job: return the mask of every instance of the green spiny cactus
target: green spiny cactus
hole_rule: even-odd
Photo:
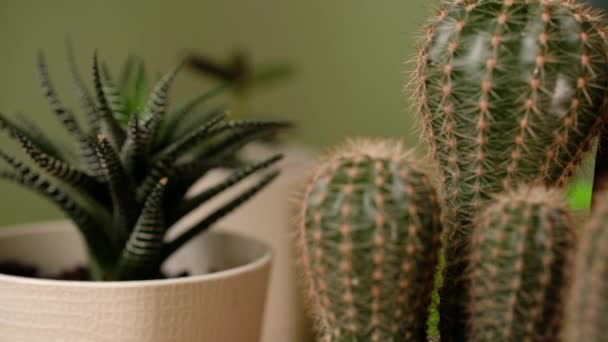
[[[606,341],[606,328],[608,324],[608,193],[604,193],[600,198],[589,223],[583,233],[576,257],[573,286],[570,294],[567,315],[567,328],[566,341],[571,342],[583,341],[590,342]]]
[[[418,67],[415,73],[416,97],[430,151],[440,166],[442,182],[441,194],[445,201],[447,219],[445,284],[441,294],[441,329],[444,341],[465,340],[466,301],[463,297],[467,285],[460,280],[467,263],[459,256],[467,255],[474,214],[492,195],[526,182],[535,182],[547,185],[562,185],[591,146],[608,112],[603,110],[608,82],[608,67],[604,29],[600,20],[589,8],[571,0],[445,0],[438,14],[426,28],[424,41],[418,55]]]
[[[478,217],[472,240],[469,277],[470,281],[470,329],[468,337],[470,341],[558,341],[563,323],[564,303],[563,297],[568,287],[568,268],[573,258],[575,243],[575,231],[565,203],[560,200],[558,193],[540,188],[521,187],[517,190],[498,196]]]
[[[424,341],[426,335],[425,331],[440,243],[440,210],[435,193],[429,179],[415,164],[413,158],[403,151],[401,143],[392,141],[353,140],[330,155],[317,169],[303,199],[299,232],[300,256],[318,323],[320,339],[330,341]]]

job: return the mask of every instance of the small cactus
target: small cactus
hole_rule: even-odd
[[[566,337],[566,341],[571,342],[583,341],[588,342],[600,342],[606,340],[606,328],[608,324],[608,193],[604,193],[600,198],[591,219],[582,236],[580,245],[577,252],[573,285],[569,302],[567,320],[568,324]]]
[[[425,341],[425,331],[440,243],[440,208],[433,188],[427,175],[421,171],[412,158],[404,151],[401,143],[394,141],[351,140],[331,154],[317,169],[303,198],[299,231],[300,257],[310,292],[310,296],[318,322],[318,332],[322,341]]]
[[[469,306],[470,320],[468,337],[470,341],[558,341],[563,323],[564,303],[563,297],[569,283],[567,275],[575,245],[575,232],[566,206],[559,198],[558,193],[540,188],[521,187],[516,191],[500,195],[478,217],[472,240],[470,269],[468,273],[470,284],[470,302]]]
[[[448,220],[445,228],[447,237],[445,278],[447,285],[442,291],[440,328],[445,341],[464,339],[465,303],[463,296],[467,291],[459,279],[466,266],[458,256],[467,255],[474,215],[493,195],[523,183],[535,182],[551,186],[563,184],[579,163],[605,120],[602,108],[605,103],[608,80],[607,48],[602,23],[588,7],[572,0],[445,0],[437,18],[428,25],[423,43],[418,55],[418,67],[415,73],[416,96],[427,140],[432,154],[441,167],[442,189]]]

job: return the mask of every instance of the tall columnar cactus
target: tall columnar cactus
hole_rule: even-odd
[[[317,169],[303,199],[299,232],[300,256],[309,287],[311,300],[317,317],[320,338],[325,341],[423,341],[438,257],[440,241],[440,208],[433,188],[427,175],[421,171],[399,142],[383,141],[354,140],[332,153]]]
[[[606,116],[603,111],[608,83],[608,65],[604,29],[596,15],[586,7],[573,0],[445,0],[436,18],[427,26],[424,41],[418,55],[418,66],[415,76],[416,94],[426,136],[432,154],[440,166],[447,215],[446,284],[441,293],[441,329],[444,340],[464,340],[466,282],[459,281],[467,263],[459,256],[468,254],[473,214],[494,194],[524,182],[536,182],[551,185],[562,185],[590,146]]]
[[[575,232],[565,204],[560,201],[557,193],[538,188],[521,187],[516,191],[501,195],[484,210],[479,217],[474,231],[471,249],[470,288],[470,322],[469,341],[558,341],[563,323],[564,303],[563,299],[569,283],[567,276],[575,245]]]
[[[568,307],[566,341],[571,342],[581,341],[592,342],[606,341],[606,328],[608,324],[608,193],[603,193],[590,221],[583,234],[576,258],[573,286]]]

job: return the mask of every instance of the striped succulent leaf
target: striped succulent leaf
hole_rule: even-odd
[[[99,109],[101,116],[100,132],[107,136],[114,147],[118,149],[124,142],[126,134],[115,118],[110,105],[110,101],[107,96],[103,86],[99,62],[98,59],[97,54],[94,54],[93,61],[93,74],[95,90],[98,102],[99,102]]]
[[[102,64],[102,88],[106,98],[108,99],[109,106],[112,112],[115,119],[121,122],[129,122],[129,117],[127,113],[126,114],[126,109],[121,96],[118,89],[114,82],[110,73],[109,69],[106,64]]]
[[[9,136],[14,138],[14,132],[18,132],[27,137],[31,140],[36,142],[40,149],[42,151],[57,158],[61,156],[61,153],[56,145],[50,141],[50,139],[40,130],[38,128],[30,119],[25,119],[25,116],[17,115],[17,119],[21,120],[21,126],[15,123],[4,115],[0,113],[0,131],[5,131]]]
[[[165,115],[168,102],[168,93],[175,78],[181,68],[182,64],[179,64],[163,76],[156,84],[146,104],[142,125],[144,129],[143,141],[147,146],[151,145]]]
[[[137,278],[141,276],[155,276],[154,272],[159,270],[155,268],[159,259],[163,244],[163,239],[166,228],[163,215],[163,197],[168,180],[167,178],[163,178],[158,183],[144,205],[142,212],[125,246],[119,261],[116,271],[120,279],[130,279]]]
[[[66,183],[76,188],[80,187],[90,192],[96,192],[102,185],[93,177],[63,161],[55,158],[41,151],[24,135],[18,132],[14,132],[13,134],[27,155],[32,159],[34,163],[49,174]]]
[[[162,258],[164,260],[171,255],[182,246],[196,236],[210,228],[215,223],[222,218],[247,201],[263,189],[275,179],[280,173],[279,171],[272,171],[264,176],[264,177],[255,184],[251,186],[239,195],[223,205],[210,214],[204,219],[175,238],[167,243],[163,249]]]
[[[71,41],[68,39],[66,42],[66,48],[67,60],[70,74],[74,87],[75,92],[78,99],[82,111],[86,114],[90,133],[95,134],[99,133],[100,129],[100,116],[94,99],[84,82],[79,70],[74,51]]]
[[[51,82],[43,52],[39,52],[38,59],[38,72],[42,89],[48,101],[51,108],[65,128],[73,135],[79,137],[83,134],[73,114],[62,104],[57,95]]]
[[[186,122],[188,118],[201,103],[218,95],[229,88],[225,84],[215,87],[210,90],[205,90],[196,96],[181,105],[169,114],[165,125],[160,128],[159,141],[162,143],[166,143],[168,139],[174,139],[178,136],[179,132],[180,123]],[[209,112],[211,116],[218,111],[215,109]]]
[[[79,158],[49,137],[28,116],[20,116],[20,126],[0,113],[0,129],[20,146],[30,161],[26,163],[0,150],[0,160],[9,167],[0,171],[0,178],[17,183],[47,198],[64,211],[80,230],[91,254],[91,272],[94,280],[121,280],[158,278],[164,260],[187,241],[202,232],[267,186],[279,173],[275,167],[281,156],[273,156],[258,163],[242,164],[239,149],[258,138],[276,134],[291,125],[284,122],[230,121],[222,109],[195,117],[195,108],[234,86],[225,82],[209,91],[202,92],[173,112],[168,107],[168,92],[181,66],[174,67],[158,81],[149,96],[145,94],[147,76],[140,60],[134,57],[128,58],[116,84],[108,68],[94,53],[92,72],[94,96],[90,93],[80,74],[72,47],[68,41],[68,64],[82,110],[87,117],[87,126],[81,126],[76,115],[63,104],[52,84],[44,56],[39,54],[37,63],[42,89],[55,116],[70,134]],[[247,178],[273,168],[253,185],[171,241],[166,241],[165,234],[176,221],[221,193]],[[225,166],[235,169],[234,174],[195,197],[187,197],[188,191],[196,181],[212,169]],[[193,117],[186,126],[180,123],[185,116]]]
[[[0,172],[0,179],[8,180],[21,185],[47,198],[56,205],[76,224],[88,245],[93,257],[91,263],[101,267],[110,265],[114,257],[112,254],[113,246],[97,225],[99,223],[92,214],[87,212],[84,208],[80,206],[76,200],[66,192],[12,156],[0,150],[0,158],[12,167],[12,172],[4,171]]]
[[[283,158],[283,154],[277,154],[265,160],[242,168],[234,172],[227,178],[221,182],[199,193],[191,198],[185,200],[177,211],[178,217],[185,215],[195,209],[202,204],[213,198],[222,192],[239,183],[251,175],[259,171],[267,168],[275,164]]]

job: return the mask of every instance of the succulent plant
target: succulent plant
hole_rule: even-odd
[[[608,285],[608,193],[604,192],[599,199],[596,209],[583,233],[577,252],[573,277],[573,284],[569,299],[567,315],[567,326],[566,341],[571,342],[579,341],[598,342],[606,339],[604,330],[608,321]]]
[[[548,191],[543,188],[522,187],[497,196],[478,217],[472,240],[470,270],[468,275],[470,280],[470,331],[468,338],[472,341],[555,341],[559,339],[564,319],[564,298],[569,284],[568,269],[573,258],[576,233],[566,205],[555,191]]]
[[[416,164],[399,142],[393,141],[356,139],[349,141],[329,155],[317,168],[302,200],[299,233],[300,259],[309,289],[309,294],[318,322],[318,331],[322,340],[334,341],[423,341],[426,337],[426,325],[440,246],[440,208],[429,178]]]
[[[441,294],[441,329],[444,340],[464,340],[466,316],[466,283],[460,280],[467,261],[460,256],[468,255],[474,214],[495,194],[528,181],[558,187],[571,175],[604,122],[607,112],[603,111],[608,83],[608,63],[604,29],[598,17],[587,7],[571,0],[445,0],[437,17],[429,24],[418,57],[418,67],[415,73],[416,95],[426,138],[432,154],[440,166],[442,187],[441,192],[446,208],[446,254],[445,284]]]
[[[142,63],[132,59],[128,60],[118,83],[114,81],[107,67],[100,62],[96,53],[93,60],[94,97],[84,84],[70,48],[68,62],[80,102],[88,120],[88,128],[84,128],[70,109],[61,102],[51,81],[42,52],[38,58],[38,69],[43,91],[54,113],[71,137],[79,155],[73,159],[71,151],[50,139],[28,117],[20,116],[22,125],[0,114],[0,128],[18,143],[32,162],[27,164],[4,151],[0,151],[0,157],[9,167],[0,171],[0,177],[20,184],[46,197],[62,209],[74,222],[85,240],[90,256],[91,277],[95,280],[119,280],[148,279],[158,277],[163,263],[171,254],[195,236],[209,229],[214,223],[260,191],[278,175],[278,170],[268,171],[253,185],[171,240],[164,239],[168,229],[180,219],[218,194],[254,174],[272,168],[282,156],[276,155],[260,162],[243,162],[239,156],[240,148],[254,140],[271,136],[290,124],[283,122],[242,121],[229,120],[222,109],[213,109],[202,115],[194,116],[195,108],[218,93],[220,88],[204,92],[172,112],[168,112],[168,95],[172,84],[180,69],[180,64],[162,76],[146,97],[146,75]],[[193,184],[209,171],[218,168],[229,168],[234,172],[221,182],[191,196],[187,192]]]

